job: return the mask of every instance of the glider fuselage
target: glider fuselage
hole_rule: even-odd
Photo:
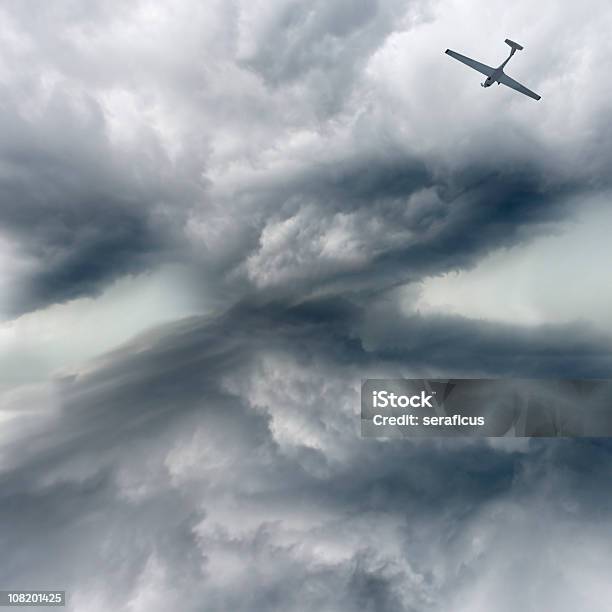
[[[513,47],[509,56],[499,67],[495,69],[495,72],[485,79],[485,81],[481,84],[484,88],[489,87],[496,82],[499,84],[499,78],[504,73],[503,69],[512,57],[517,50]]]

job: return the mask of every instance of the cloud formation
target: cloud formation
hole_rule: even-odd
[[[298,299],[310,293],[377,289],[470,265],[491,248],[518,243],[554,228],[565,214],[564,200],[605,183],[607,109],[597,106],[601,84],[590,77],[610,44],[595,26],[609,18],[604,6],[568,26],[568,12],[549,7],[555,31],[532,31],[530,52],[516,58],[515,71],[531,72],[547,101],[529,106],[507,92],[481,93],[469,77],[438,52],[449,44],[473,45],[484,42],[482,11],[417,2],[343,3],[306,5],[288,1],[261,3],[216,3],[170,10],[151,3],[77,10],[69,2],[43,9],[32,23],[25,4],[3,8],[4,52],[2,217],[3,239],[17,254],[2,265],[14,272],[3,299],[5,314],[12,316],[58,302],[99,293],[116,278],[185,259],[198,267],[213,291],[229,291],[230,299],[269,290]],[[469,39],[457,40],[457,27],[471,22]],[[520,22],[524,11],[519,7],[504,19]],[[503,49],[482,46],[481,54],[502,54]],[[491,104],[491,95],[500,101],[504,114]],[[448,108],[450,89],[456,106]]]
[[[9,445],[4,445],[2,487],[2,540],[11,554],[3,567],[3,583],[20,585],[26,580],[48,588],[66,587],[74,610],[161,610],[178,605],[186,609],[236,610],[268,609],[401,610],[484,609],[494,601],[497,609],[510,610],[529,595],[530,605],[541,605],[552,596],[559,610],[570,610],[583,595],[583,582],[559,580],[559,572],[571,578],[588,571],[595,588],[604,597],[607,571],[602,534],[610,526],[607,515],[595,518],[608,465],[609,445],[590,441],[426,442],[362,440],[357,435],[358,375],[407,373],[408,355],[363,348],[354,333],[347,334],[320,312],[241,309],[219,318],[193,318],[141,336],[132,343],[49,387],[17,391],[3,400],[3,414],[12,416]],[[411,347],[418,369],[432,362],[421,345]],[[18,408],[40,402],[35,419]],[[571,549],[589,551],[587,563],[568,554]],[[545,560],[551,550],[564,566]]]
[[[579,317],[518,321],[453,307],[462,302],[459,290],[446,286],[435,310],[424,308],[430,287],[453,271],[475,275],[474,294],[493,291],[479,270],[495,253],[529,253],[550,236],[561,236],[587,209],[603,220],[609,191],[609,85],[600,72],[609,55],[612,12],[604,0],[585,8],[544,1],[536,20],[530,3],[394,1],[361,2],[217,1],[172,6],[143,0],[135,3],[9,2],[0,9],[0,298],[3,377],[0,381],[0,540],[7,554],[0,576],[7,588],[66,588],[71,610],[267,610],[400,611],[552,609],[607,609],[610,595],[606,534],[611,526],[605,491],[611,449],[607,441],[388,441],[360,439],[358,433],[359,381],[371,377],[608,377],[612,363],[610,329],[604,316],[610,292],[595,292]],[[477,78],[442,54],[448,46],[492,64],[503,59],[507,35],[525,44],[508,71],[543,95],[539,104],[502,88],[480,89]],[[571,278],[543,273],[538,291],[549,298],[575,286]],[[65,356],[74,334],[91,349],[74,351],[93,360]],[[586,251],[605,269],[605,251],[585,242]],[[143,331],[145,326],[196,311],[196,315]]]

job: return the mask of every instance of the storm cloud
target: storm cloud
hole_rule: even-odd
[[[67,589],[69,610],[278,610],[381,611],[606,609],[611,596],[605,534],[610,530],[610,445],[604,440],[372,440],[359,437],[359,389],[367,377],[608,378],[612,367],[609,291],[602,291],[611,254],[601,225],[609,221],[610,85],[599,72],[609,56],[612,11],[603,0],[584,8],[545,1],[535,14],[530,3],[395,0],[326,2],[211,0],[204,3],[7,2],[0,10],[0,362],[0,527],[2,588]],[[537,103],[505,88],[480,89],[477,76],[443,54],[447,46],[492,64],[502,62],[507,35],[526,46],[509,64],[509,73],[543,96]],[[579,315],[532,317],[529,285],[507,271],[535,278],[537,298],[581,292]],[[469,279],[467,300],[452,279]],[[541,252],[558,273],[544,274]],[[492,284],[498,265],[505,282]],[[515,253],[535,253],[521,263]]]
[[[589,42],[592,61],[574,62],[581,34],[597,23],[595,11],[569,42],[562,23],[545,56],[548,32],[538,33],[537,46],[526,56],[549,93],[542,104],[529,106],[506,93],[495,92],[507,112],[500,115],[460,71],[438,54],[437,39],[447,32],[451,17],[479,20],[473,13],[420,2],[326,3],[305,6],[294,1],[251,5],[211,2],[197,8],[166,9],[146,4],[83,11],[66,2],[42,10],[33,24],[23,3],[5,6],[3,116],[2,239],[8,254],[4,310],[11,315],[101,292],[118,277],[153,269],[168,261],[193,261],[212,287],[220,285],[235,299],[264,289],[299,299],[310,292],[376,289],[471,265],[486,251],[553,231],[567,213],[564,203],[575,193],[588,194],[607,185],[607,111],[587,113],[602,93],[598,84],[586,91],[580,86],[598,57],[606,55],[608,41]],[[569,73],[581,99],[559,96],[559,83],[547,81],[547,70],[558,79]],[[451,109],[443,88],[460,90]],[[569,45],[560,57],[558,37]]]
[[[193,318],[144,335],[81,370],[38,389],[23,388],[5,396],[2,412],[13,415],[9,429],[13,443],[4,446],[2,488],[2,539],[5,549],[15,551],[3,562],[3,583],[49,586],[60,583],[70,592],[72,609],[183,609],[238,610],[372,610],[511,609],[520,601],[536,606],[554,594],[556,608],[569,611],[583,595],[583,585],[558,578],[588,571],[601,598],[609,569],[600,539],[610,524],[601,484],[609,475],[609,445],[589,441],[421,442],[364,440],[357,437],[359,376],[409,374],[438,360],[424,351],[431,337],[392,353],[364,347],[358,336],[334,322],[346,310],[319,304],[309,310],[240,307],[222,317]],[[587,568],[570,550],[588,551]],[[29,404],[36,418],[19,408]],[[556,349],[570,352],[571,341]]]

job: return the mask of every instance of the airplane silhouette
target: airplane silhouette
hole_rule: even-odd
[[[482,73],[487,77],[481,86],[486,88],[491,86],[494,83],[503,84],[515,90],[536,100],[540,100],[541,96],[533,92],[517,81],[509,77],[503,70],[506,65],[517,50],[523,50],[523,46],[507,38],[504,42],[512,48],[509,56],[499,67],[495,68],[486,65],[449,49],[446,50],[445,53],[472,68]]]

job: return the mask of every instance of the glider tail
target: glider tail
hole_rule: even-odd
[[[517,43],[509,39],[506,39],[505,42],[507,44],[515,51],[518,50],[523,50],[524,47]]]

